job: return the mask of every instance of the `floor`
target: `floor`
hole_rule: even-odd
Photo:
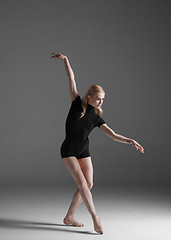
[[[64,186],[63,190],[57,186],[53,185],[36,186],[30,185],[21,186],[17,185],[1,185],[0,190],[1,194],[0,199],[0,240],[21,240],[53,239],[68,240],[100,239],[133,240],[171,240],[171,186],[159,187],[154,186],[124,187],[112,186],[108,188],[100,186],[92,190],[93,197],[98,215],[101,218],[104,231],[104,235],[99,235],[94,232],[93,225],[89,214],[83,202],[75,215],[80,222],[84,223],[84,227],[80,228],[71,226],[67,226],[62,223],[63,217],[66,212],[72,196],[72,193],[75,187],[70,187]]]

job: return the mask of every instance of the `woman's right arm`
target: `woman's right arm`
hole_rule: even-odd
[[[52,53],[53,56],[51,57],[55,59],[59,58],[63,60],[64,60],[65,66],[67,73],[69,82],[69,86],[71,101],[74,101],[75,99],[79,94],[77,90],[75,78],[73,71],[71,67],[68,59],[65,55],[58,53]]]

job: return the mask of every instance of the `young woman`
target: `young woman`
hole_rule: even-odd
[[[131,144],[138,150],[138,149],[144,154],[144,150],[142,146],[134,140],[123,136],[116,133],[109,127],[101,117],[102,111],[101,107],[103,103],[105,95],[103,88],[97,85],[90,86],[82,101],[77,90],[76,85],[74,74],[71,67],[68,59],[66,56],[59,53],[52,53],[52,58],[56,59],[60,59],[64,60],[69,82],[70,97],[72,102],[71,106],[66,122],[66,137],[61,147],[61,156],[64,164],[74,179],[78,187],[78,188],[73,197],[71,204],[65,217],[63,221],[67,225],[69,224],[75,226],[81,227],[84,225],[74,220],[74,214],[76,210],[79,206],[83,200],[86,206],[92,217],[93,222],[95,231],[100,234],[103,234],[103,230],[99,219],[96,213],[95,207],[93,201],[92,195],[90,191],[93,185],[93,168],[91,159],[89,151],[89,143],[88,136],[91,131],[97,126],[102,132],[112,139],[116,141],[124,143]]]

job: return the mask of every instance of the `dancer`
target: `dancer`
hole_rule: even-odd
[[[95,127],[99,127],[102,132],[112,139],[116,141],[133,145],[137,150],[139,149],[143,154],[144,152],[143,147],[133,139],[125,137],[114,132],[105,122],[101,117],[102,111],[101,107],[104,101],[105,93],[102,87],[98,85],[92,85],[88,90],[82,101],[77,90],[75,78],[67,56],[59,53],[52,53],[51,58],[56,59],[60,59],[64,60],[69,82],[70,95],[72,103],[67,117],[65,131],[66,129],[66,137],[61,147],[61,156],[64,164],[74,179],[78,187],[77,191],[74,194],[71,204],[65,217],[63,221],[64,224],[82,227],[83,225],[75,220],[74,215],[75,212],[83,200],[87,208],[91,215],[94,225],[94,229],[98,234],[103,234],[103,229],[99,217],[97,216],[91,192],[90,191],[93,185],[93,169],[91,157],[89,151],[89,144],[88,135]]]

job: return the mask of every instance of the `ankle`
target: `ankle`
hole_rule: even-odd
[[[74,215],[69,213],[64,217],[67,218],[73,218],[74,216]]]
[[[95,220],[99,217],[95,214],[92,214],[92,219]]]

